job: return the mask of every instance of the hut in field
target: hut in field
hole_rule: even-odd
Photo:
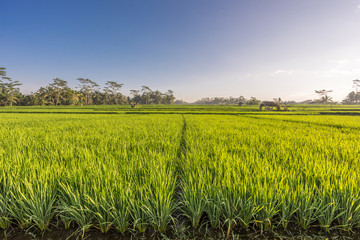
[[[133,103],[130,104],[132,108],[136,108],[140,107],[140,104],[138,103],[131,102]]]
[[[264,107],[267,110],[272,110],[273,107],[276,107],[277,111],[280,111],[281,109],[281,104],[274,101],[262,101],[260,104],[260,109],[261,111]]]

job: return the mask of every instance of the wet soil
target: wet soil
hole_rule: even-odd
[[[148,231],[142,234],[129,231],[123,235],[115,231],[111,231],[105,234],[100,233],[97,229],[89,229],[83,236],[83,233],[74,228],[66,230],[53,227],[43,233],[29,230],[22,230],[14,226],[6,231],[0,231],[0,239],[9,240],[30,240],[34,239],[45,240],[75,240],[79,239],[94,240],[119,240],[142,239],[148,239],[152,240],[159,239],[173,239],[186,240],[184,239],[201,240],[230,239],[249,240],[253,239],[264,240],[277,239],[292,240],[308,240],[319,239],[323,240],[327,239],[348,240],[356,240],[360,239],[360,230],[353,231],[333,230],[330,232],[325,232],[319,228],[312,228],[306,231],[291,227],[287,230],[280,230],[263,232],[251,230],[247,231],[234,229],[231,235],[226,237],[226,231],[209,229],[203,229],[179,228],[162,234],[162,233]]]

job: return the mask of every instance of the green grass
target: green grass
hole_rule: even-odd
[[[306,111],[300,106],[292,112],[260,112],[255,107],[219,106],[147,106],[136,110],[121,106],[87,106],[83,107],[24,107],[2,108],[0,132],[0,228],[7,229],[17,226],[23,229],[45,232],[51,226],[75,227],[82,236],[90,229],[96,229],[103,233],[114,230],[121,234],[152,231],[164,233],[180,224],[197,228],[205,226],[224,231],[229,236],[234,229],[254,229],[262,231],[288,228],[289,223],[304,230],[316,226],[326,231],[337,229],[351,230],[360,227],[360,187],[359,166],[360,146],[358,142],[360,127],[359,116],[318,115],[321,107],[314,106]],[[140,114],[121,114],[134,110]],[[64,114],[43,114],[52,112]],[[111,112],[118,114],[105,114]]]

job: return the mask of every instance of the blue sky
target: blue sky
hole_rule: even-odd
[[[173,89],[176,97],[190,102],[203,97],[254,96],[264,100],[279,97],[290,100],[301,100],[317,98],[314,89],[332,89],[334,99],[341,100],[352,90],[352,80],[360,77],[360,0],[199,0],[65,0],[2,0],[0,19],[1,32],[0,43],[0,66],[6,67],[9,76],[23,83],[21,90],[27,93],[49,84],[56,76],[68,81],[72,87],[77,87],[77,77],[89,78],[102,85],[109,80],[124,84],[123,93],[128,94],[130,89],[140,89],[143,84],[163,91]]]

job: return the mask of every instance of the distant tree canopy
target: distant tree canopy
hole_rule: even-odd
[[[178,99],[174,101],[174,104],[180,105],[189,104],[189,103],[183,100],[179,99]]]
[[[107,81],[103,89],[95,82],[86,78],[77,78],[80,84],[77,89],[73,89],[68,86],[68,82],[60,78],[56,78],[47,86],[41,87],[36,91],[30,94],[22,94],[18,87],[22,84],[17,81],[13,81],[11,78],[7,77],[6,68],[0,68],[0,105],[5,106],[20,105],[24,106],[35,105],[69,105],[112,104],[129,104],[133,103],[144,104],[173,104],[176,99],[172,90],[163,93],[158,90],[153,91],[148,86],[143,86],[141,90],[131,90],[131,96],[125,96],[120,91],[123,85],[114,81]]]
[[[360,86],[360,81],[359,79],[355,79],[354,81],[353,79],[353,88],[355,88],[355,91],[350,92],[342,102],[344,104],[350,104],[348,105],[356,104],[360,104],[360,94],[359,90]]]
[[[128,97],[128,101],[136,103],[145,104],[173,104],[175,100],[175,98],[172,90],[168,90],[165,94],[157,90],[153,91],[147,86],[142,86],[142,90],[130,90],[131,92],[132,97]]]
[[[251,99],[246,99],[245,97],[241,96],[237,98],[231,97],[227,98],[221,97],[208,98],[210,97],[200,99],[195,102],[195,104],[204,105],[260,105],[258,104],[262,101],[254,97],[249,98]]]
[[[360,102],[360,93],[358,93],[354,91],[353,91],[351,92],[350,92],[342,102],[344,104],[348,105],[352,105],[359,104]]]
[[[238,104],[240,103],[245,104],[247,100],[242,96],[241,96],[237,98],[231,97],[227,98],[221,97],[208,98],[210,97],[200,99],[200,100],[195,101],[195,104],[208,105],[206,104],[224,105],[231,105]]]
[[[0,104],[3,105],[7,105],[11,106],[17,104],[21,95],[19,88],[17,87],[21,85],[22,84],[17,81],[12,80],[9,76],[8,78],[5,70],[7,69],[5,68],[0,68]]]
[[[168,90],[164,93],[158,90],[153,90],[147,86],[143,86],[138,90],[130,90],[130,96],[125,96],[120,92],[124,84],[113,81],[107,81],[103,89],[95,82],[86,78],[76,78],[80,85],[75,89],[70,88],[67,81],[59,78],[54,78],[50,84],[44,87],[41,87],[36,91],[29,94],[22,94],[18,86],[23,85],[18,81],[13,80],[7,76],[6,68],[0,66],[0,106],[6,106],[19,105],[23,106],[38,105],[88,105],[93,104],[97,105],[104,104],[180,104],[189,104],[181,100],[176,100],[173,90]],[[259,105],[261,101],[254,97],[247,99],[242,96],[239,97],[231,97],[227,98],[223,97],[203,98],[194,102],[195,104],[210,105],[210,104],[223,105]],[[321,98],[314,100],[306,100],[301,102],[289,101],[284,101],[280,98],[274,99],[274,102],[288,104],[323,104],[334,103],[331,96],[328,95],[333,91],[324,89],[315,91]],[[342,104],[360,104],[360,80],[356,78],[353,82],[353,87],[355,91],[350,92],[342,102]]]
[[[252,97],[248,100],[246,100],[246,104],[249,105],[259,105],[261,101],[261,100],[258,99],[254,97]]]

